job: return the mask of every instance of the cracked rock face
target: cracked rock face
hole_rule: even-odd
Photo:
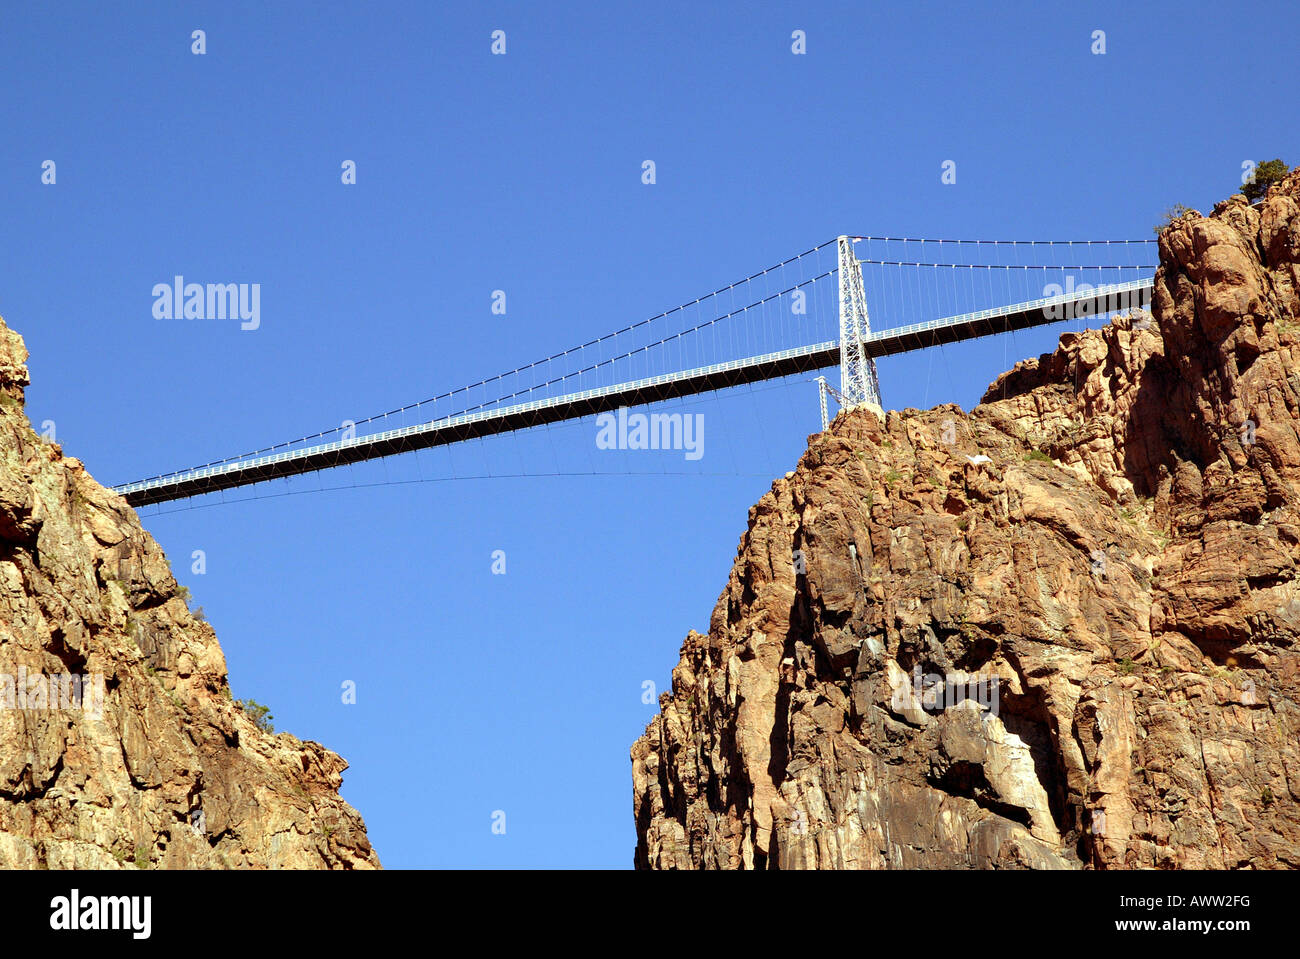
[[[193,615],[160,549],[122,498],[99,486],[78,462],[34,433],[23,411],[27,355],[21,339],[0,321],[0,744],[0,866],[10,868],[379,868],[360,816],[337,795],[347,763],[317,743],[265,732],[231,700],[224,657],[211,626]]]
[[[1254,209],[1235,196],[1206,217],[1191,212],[1162,231],[1153,316],[1122,317],[1100,330],[1063,334],[1055,352],[1024,362],[995,382],[976,409],[843,413],[754,508],[707,635],[689,633],[660,712],[631,750],[639,868],[1300,868],[1300,363],[1300,174],[1293,174]]]

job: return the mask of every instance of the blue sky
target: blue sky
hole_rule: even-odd
[[[1046,4],[646,4],[161,3],[12,5],[0,17],[0,312],[32,350],[28,414],[109,485],[299,437],[477,380],[654,314],[842,233],[967,238],[1142,238],[1173,202],[1206,210],[1239,182],[1243,160],[1300,157],[1291,76],[1299,14],[1283,4],[1260,30],[1219,3],[1051,5]],[[817,424],[815,388],[799,380],[679,404],[708,416],[708,453],[695,465],[674,454],[627,454],[596,463],[590,421],[261,488],[239,502],[211,498],[144,512],[145,521],[219,631],[235,694],[269,704],[280,728],[326,744],[351,762],[344,787],[386,866],[630,866],[634,842],[628,748],[657,708],[641,701],[645,681],[665,690],[685,630],[706,628],[752,504],[797,458]],[[1051,349],[1058,329],[881,362],[886,406],[970,405],[1010,362]],[[153,319],[151,288],[174,277],[261,284],[261,327]],[[490,312],[494,289],[508,291],[506,316]],[[491,32],[505,30],[507,54],[491,55]],[[357,184],[340,183],[342,161],[356,162]],[[792,30],[806,31],[807,54],[792,54]],[[191,53],[193,29],[206,31],[206,54]],[[1093,30],[1106,31],[1106,54],[1091,54]],[[506,552],[507,574],[492,575],[493,550]],[[205,551],[207,574],[193,575],[189,556]],[[357,683],[357,704],[341,703],[343,681]],[[940,183],[943,161],[956,163],[957,183]],[[56,162],[56,183],[41,183],[43,161]],[[656,162],[656,183],[640,181],[645,159]],[[506,834],[491,832],[494,811],[506,812]]]

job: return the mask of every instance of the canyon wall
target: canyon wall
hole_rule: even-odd
[[[1003,374],[969,414],[956,407],[842,414],[754,507],[707,634],[689,633],[658,714],[632,749],[638,868],[1294,868],[1300,865],[1300,373],[1300,174],[1293,173],[1254,208],[1235,196],[1206,216],[1190,212],[1161,231],[1153,309],[1061,337],[1057,350]]]
[[[212,628],[191,608],[162,551],[121,498],[94,482],[81,463],[35,433],[23,412],[27,354],[21,339],[0,323],[0,868],[379,868],[360,816],[337,795],[347,763],[317,743],[267,731],[231,697],[224,656]]]

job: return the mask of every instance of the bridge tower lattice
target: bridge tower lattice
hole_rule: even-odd
[[[841,393],[848,409],[866,406],[881,412],[882,406],[875,362],[866,352],[864,341],[870,334],[870,324],[864,289],[861,265],[853,251],[854,238],[841,235],[838,240],[839,326],[841,364]]]

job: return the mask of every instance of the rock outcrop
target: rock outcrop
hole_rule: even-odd
[[[34,433],[23,411],[27,353],[20,338],[0,320],[0,744],[0,867],[20,868],[379,868],[360,816],[337,795],[346,762],[319,744],[265,731],[231,696],[223,654],[212,628],[192,611],[161,550],[123,499],[97,484],[80,463]]]
[[[969,415],[956,407],[842,415],[754,508],[707,635],[689,633],[659,713],[632,749],[638,868],[1300,868],[1300,355],[1300,174],[1291,174],[1257,208],[1234,196],[1205,217],[1190,212],[1163,230],[1152,315],[1132,314],[1097,330],[1062,335],[1058,349],[1002,375]]]

